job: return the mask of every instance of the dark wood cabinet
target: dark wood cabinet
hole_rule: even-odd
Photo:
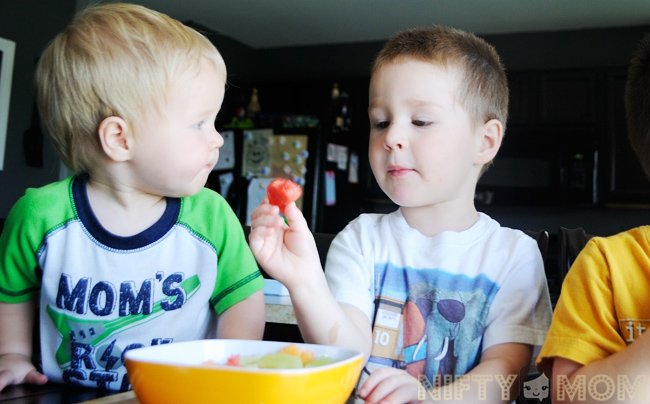
[[[550,71],[535,71],[507,72],[510,90],[509,118],[503,143],[493,165],[479,181],[476,200],[480,204],[515,205],[593,205],[599,202],[598,159],[603,132],[598,123],[600,104],[598,94],[598,73],[590,70],[556,70]]]
[[[628,140],[624,98],[627,75],[627,69],[610,71],[607,77],[607,109],[606,113],[607,121],[606,129],[607,133],[607,150],[605,164],[605,182],[606,192],[603,199],[606,204],[650,204],[650,183],[643,170],[639,161]]]
[[[508,79],[510,95],[509,100],[509,110],[508,125],[511,126],[525,125],[530,123],[531,111],[531,104],[532,100],[530,94],[532,84],[531,83],[531,74],[524,72],[508,72]]]
[[[488,172],[479,184],[479,192],[490,190],[493,194],[492,203],[503,204],[610,205],[650,205],[650,183],[628,141],[624,101],[627,67],[615,68],[512,72],[508,74],[511,95],[509,123],[503,146],[495,162],[495,173]],[[516,158],[518,164],[514,170],[498,172],[500,160],[510,167]],[[523,179],[513,187],[511,177]]]
[[[561,71],[559,72],[545,72],[540,74],[539,81],[539,123],[555,125],[584,125],[594,124],[596,119],[596,72],[584,71]]]

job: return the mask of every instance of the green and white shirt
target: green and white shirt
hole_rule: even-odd
[[[139,234],[122,238],[106,231],[96,219],[88,202],[85,178],[76,176],[36,189],[29,189],[11,210],[0,238],[0,302],[17,303],[39,297],[40,343],[43,372],[52,380],[112,390],[128,390],[130,386],[123,363],[123,354],[130,349],[160,344],[206,338],[213,311],[219,314],[263,287],[264,282],[244,237],[241,225],[225,200],[217,193],[205,188],[193,197],[167,198],[166,211],[157,223]]]

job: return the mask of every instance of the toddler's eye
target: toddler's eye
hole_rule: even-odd
[[[381,121],[383,122],[378,122],[374,124],[375,128],[380,129],[384,129],[388,127],[390,123],[387,121]]]
[[[201,129],[203,125],[204,122],[202,121],[200,122],[199,122],[195,124],[194,123],[194,128],[197,129]]]
[[[429,122],[428,122],[420,120],[414,120],[413,119],[412,124],[416,126],[422,126],[420,127],[427,126],[431,123]]]

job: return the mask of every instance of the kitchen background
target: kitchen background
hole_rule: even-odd
[[[589,234],[608,235],[649,222],[650,187],[626,141],[623,102],[623,93],[627,66],[636,44],[645,32],[650,32],[650,24],[621,27],[481,35],[497,48],[508,71],[511,90],[510,118],[504,144],[495,164],[481,180],[476,196],[478,207],[508,227],[556,232],[558,227],[583,227]],[[224,56],[228,66],[230,83],[217,125],[223,131],[233,130],[233,164],[215,172],[207,185],[216,189],[232,180],[227,197],[244,222],[249,184],[259,176],[249,174],[251,150],[252,129],[271,129],[274,135],[301,136],[307,151],[300,167],[292,167],[291,174],[301,173],[305,180],[303,207],[314,231],[336,232],[361,212],[385,212],[395,209],[374,183],[366,159],[368,128],[366,109],[369,66],[384,41],[254,48],[192,21],[184,21],[206,32]],[[4,167],[0,174],[0,218],[4,218],[26,187],[38,187],[61,177],[59,161],[47,138],[42,138],[34,111],[31,84],[35,62],[48,41],[64,27],[79,6],[75,0],[3,1],[0,17],[0,37],[16,42],[16,48]],[[260,111],[248,108],[255,90]],[[336,84],[339,97],[331,97]]]

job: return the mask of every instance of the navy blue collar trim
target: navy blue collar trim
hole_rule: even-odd
[[[78,216],[81,221],[90,234],[98,241],[108,247],[120,250],[127,250],[143,248],[155,242],[163,237],[177,222],[180,212],[180,207],[181,203],[179,198],[166,198],[167,205],[165,211],[162,216],[157,222],[147,229],[138,234],[132,236],[124,237],[113,234],[107,231],[99,222],[93,212],[88,200],[87,189],[87,178],[84,176],[78,176],[73,179],[72,190],[73,197]]]

